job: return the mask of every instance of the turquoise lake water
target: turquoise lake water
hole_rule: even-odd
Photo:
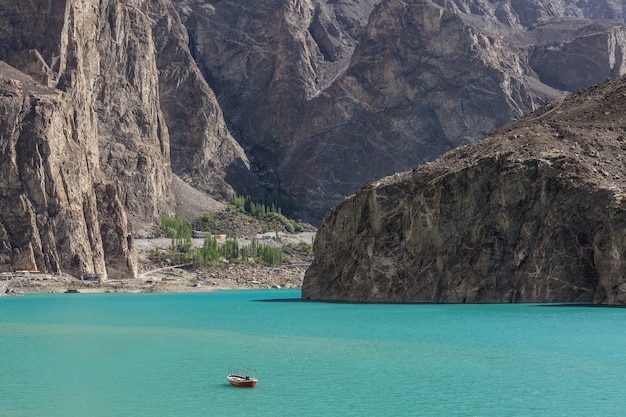
[[[273,416],[626,416],[626,309],[524,304],[500,305],[369,305],[298,302],[299,290],[222,291],[204,294],[93,294],[33,295],[0,298],[0,416]],[[255,389],[230,388],[225,378],[229,367],[239,365],[256,368],[259,381]]]

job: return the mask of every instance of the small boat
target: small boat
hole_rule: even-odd
[[[256,370],[249,368],[230,368],[227,378],[228,381],[232,386],[253,388],[259,380],[256,377]]]

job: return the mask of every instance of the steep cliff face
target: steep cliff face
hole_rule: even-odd
[[[78,34],[70,45],[77,44],[72,50],[80,79],[84,77],[84,85],[69,85],[67,89],[82,95],[92,116],[97,115],[96,133],[98,142],[101,175],[116,185],[120,199],[126,207],[131,221],[140,231],[145,224],[151,226],[161,213],[171,211],[174,202],[171,190],[170,142],[168,130],[160,106],[159,83],[151,21],[142,7],[142,2],[128,4],[123,1],[99,2],[99,10],[76,4],[76,20],[69,19],[69,24],[76,27],[69,32]]]
[[[320,93],[345,67],[356,44],[356,37],[365,23],[374,2],[370,0],[364,0],[332,3],[294,0],[285,2],[276,0],[254,1],[196,1],[178,2],[181,15],[189,32],[192,53],[211,87],[215,90],[220,104],[235,136],[244,146],[260,179],[269,190],[280,190],[282,180],[276,168],[284,158],[283,153],[294,141],[306,100]]]
[[[168,133],[160,110],[155,51],[149,20],[136,2],[131,5],[116,1],[94,2],[58,1],[3,2],[0,33],[1,59],[11,63],[30,78],[3,64],[2,75],[7,87],[2,96],[5,103],[2,116],[3,169],[11,171],[2,176],[6,192],[2,193],[4,268],[60,271],[79,276],[84,273],[98,273],[104,276],[133,277],[137,272],[129,226],[124,219],[128,215],[138,231],[154,222],[161,212],[171,212],[173,205]],[[112,263],[107,275],[106,262]],[[107,192],[97,193],[102,186]]]
[[[176,206],[172,189],[172,172],[215,198],[229,200],[236,191],[262,193],[245,152],[230,134],[216,99],[191,56],[187,33],[171,1],[90,1],[55,0],[22,2],[0,1],[0,59],[13,66],[2,65],[2,75],[7,85],[4,94],[2,157],[14,163],[3,167],[20,173],[1,177],[7,182],[0,211],[5,212],[0,234],[3,269],[36,269],[68,272],[77,275],[92,273],[120,277],[135,277],[137,268],[131,233],[144,235],[153,227],[162,213],[172,213]],[[76,188],[68,197],[36,197],[29,184],[46,184],[48,194],[57,189]],[[40,148],[39,142],[47,143],[60,153],[37,152],[37,164],[51,169],[26,169],[24,164],[32,158],[29,153]],[[23,225],[30,225],[28,233],[20,233]],[[49,201],[55,201],[55,210],[47,208]],[[51,211],[56,215],[45,217],[40,213]],[[19,210],[11,204],[23,200]]]
[[[337,0],[250,0],[34,0],[26,2],[0,0],[0,58],[5,82],[2,144],[6,161],[42,140],[70,152],[56,161],[47,161],[47,154],[40,152],[41,166],[74,163],[79,185],[55,185],[61,177],[36,169],[11,177],[7,173],[3,206],[32,197],[29,183],[50,183],[47,189],[80,189],[86,203],[79,202],[87,216],[72,215],[77,224],[59,232],[60,222],[33,222],[45,205],[31,204],[17,214],[15,206],[4,210],[12,215],[0,229],[2,257],[6,269],[24,254],[32,267],[89,272],[104,272],[108,252],[122,256],[114,270],[134,274],[133,251],[126,227],[135,234],[146,234],[161,214],[175,211],[172,174],[216,199],[227,200],[235,194],[277,192],[299,201],[305,219],[317,222],[331,205],[369,181],[432,159],[451,148],[468,143],[562,93],[624,72],[623,4],[614,1],[522,0],[493,2],[486,0]],[[78,249],[48,252],[36,236],[64,234],[71,230]],[[21,226],[9,222],[37,225],[23,242],[15,230]],[[108,207],[96,198],[102,188],[107,200],[118,201],[122,208]],[[128,224],[120,229],[99,227],[109,223],[108,215]],[[616,20],[612,23],[586,20],[600,17]],[[64,120],[46,124],[43,119]],[[24,169],[15,161],[13,170]]]
[[[77,112],[66,93],[45,87],[0,61],[0,111],[4,118],[0,126],[0,179],[0,271],[14,270],[65,271],[79,276],[83,273],[102,273],[106,279],[104,252],[98,218],[98,206],[91,173],[94,168],[87,149],[81,145],[79,138],[86,133],[76,119]]]
[[[190,35],[192,53],[210,86],[214,89],[233,133],[266,187],[289,195],[302,205],[305,218],[316,222],[331,205],[367,182],[432,159],[461,144],[473,142],[490,131],[564,94],[624,73],[623,5],[617,1],[575,2],[562,0],[470,1],[389,0],[295,1],[237,1],[179,0],[177,6]],[[588,19],[616,19],[612,22]]]
[[[169,1],[147,2],[148,15],[152,20],[152,34],[155,43],[160,103],[168,129],[170,138],[170,155],[173,172],[190,184],[214,197],[223,201],[231,201],[236,191],[240,194],[262,194],[262,189],[257,179],[250,171],[250,163],[246,154],[230,133],[214,93],[207,83],[195,62],[189,49],[189,36],[174,7]]]
[[[351,193],[362,183],[435,158],[444,151],[471,142],[476,138],[533,109],[536,103],[559,94],[547,88],[539,90],[524,80],[527,68],[519,55],[498,39],[490,38],[455,14],[427,2],[386,1],[376,8],[362,34],[350,65],[344,74],[321,95],[310,101],[298,146],[293,146],[280,168],[284,185],[297,194],[307,208],[321,213],[330,201]],[[289,175],[304,166],[307,176]]]
[[[607,22],[586,25],[577,30],[572,40],[556,41],[547,44],[533,46],[529,51],[529,65],[538,75],[542,82],[555,88],[566,91],[576,91],[590,85],[598,84],[609,78],[614,78],[626,73],[626,64],[624,60],[626,44],[626,30],[623,26]],[[541,31],[539,26],[535,31]],[[572,24],[566,21],[563,23]]]
[[[626,144],[623,116],[626,105],[626,79],[620,78],[551,104],[474,144],[451,151],[436,161],[370,184],[328,212],[318,232],[314,247],[315,259],[305,276],[302,293],[304,299],[400,302],[557,302],[573,301],[615,304],[626,304],[626,199],[626,161],[623,157]]]
[[[119,199],[116,188],[112,183],[106,184],[94,184],[98,213],[98,220],[103,246],[105,264],[108,276],[119,278],[132,278],[137,276],[138,272],[138,268],[136,248],[131,233],[126,211]]]
[[[159,105],[158,78],[150,21],[140,8],[141,2],[130,5],[118,1],[84,2],[65,0],[24,2],[3,2],[0,20],[5,31],[0,32],[1,53],[0,58],[29,75],[42,84],[65,92],[76,112],[76,121],[82,132],[75,138],[87,151],[94,173],[114,182],[133,220],[138,224],[158,217],[158,213],[174,203],[167,184],[172,182],[169,164],[169,139]]]
[[[1,2],[0,25],[0,58],[14,67],[3,66],[3,77],[10,88],[6,90],[2,140],[8,160],[14,160],[14,170],[22,170],[2,196],[6,220],[2,228],[2,261],[5,269],[24,268],[70,272],[75,275],[92,272],[127,277],[136,275],[137,266],[130,232],[143,235],[153,227],[161,213],[172,213],[175,207],[172,189],[172,171],[198,188],[219,199],[229,200],[235,191],[260,193],[257,179],[251,174],[248,158],[229,132],[216,99],[189,53],[187,33],[170,1],[55,1]],[[31,199],[33,194],[22,184],[49,183],[48,189],[77,187],[81,192],[55,202],[61,211],[76,203],[87,215],[74,215],[63,223],[42,217],[39,212],[48,210],[43,203],[15,211],[12,202]],[[36,149],[39,140],[68,152],[64,154],[39,153],[40,166],[72,163],[72,174],[57,175],[58,169],[24,171],[22,160],[27,160],[28,147]],[[64,120],[51,126],[43,122],[32,122],[28,114],[36,114],[42,107],[33,105],[44,100],[48,114],[37,116],[46,120],[50,112]],[[41,243],[39,235],[62,236],[78,249],[59,250],[49,243]],[[33,223],[32,230],[23,235],[14,229]],[[27,137],[22,133],[27,130],[34,132]],[[37,225],[28,217],[38,217]],[[69,150],[66,142],[76,147]]]

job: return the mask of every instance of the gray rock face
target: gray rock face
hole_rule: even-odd
[[[98,219],[102,238],[105,262],[108,276],[119,279],[136,277],[138,273],[137,253],[133,238],[130,232],[130,227],[124,207],[119,200],[115,186],[110,184],[95,184],[95,188],[98,213]]]
[[[456,15],[426,2],[387,1],[376,8],[362,34],[347,71],[321,95],[309,101],[311,111],[302,130],[306,133],[281,166],[285,186],[295,191],[306,207],[321,213],[331,199],[337,200],[353,192],[359,184],[434,159],[446,150],[468,143],[532,109],[535,104],[549,96],[543,91],[533,91],[533,86],[524,81],[525,66],[518,56],[499,40],[491,39]],[[307,176],[288,175],[304,165]],[[315,187],[310,181],[318,181],[322,186]],[[318,188],[321,192],[308,192]]]
[[[542,82],[555,88],[565,91],[576,91],[585,87],[599,83],[609,78],[614,78],[626,73],[626,63],[623,58],[626,44],[626,30],[623,26],[608,22],[602,22],[593,24],[588,24],[578,29],[572,40],[556,41],[547,44],[534,46],[529,51],[529,64],[538,75]],[[552,25],[562,26],[556,22]],[[566,24],[571,25],[570,22],[565,21]],[[535,30],[540,31],[542,27]]]
[[[116,186],[119,195],[127,210],[131,223],[139,230],[152,225],[161,213],[171,211],[174,202],[171,190],[170,141],[166,122],[160,107],[159,82],[151,21],[139,3],[129,5],[116,1],[102,2],[98,11],[77,4],[75,12],[85,16],[76,20],[76,44],[77,78],[84,81],[84,85],[72,83],[71,72],[67,70],[68,90],[82,93],[87,107],[94,110],[89,116],[97,115],[96,131],[101,175]],[[85,25],[86,21],[98,26],[97,32]]]
[[[321,225],[314,245],[315,259],[304,278],[302,297],[306,299],[388,302],[586,302],[613,304],[626,304],[626,199],[626,161],[623,156],[626,145],[623,115],[626,108],[626,79],[620,78],[551,104],[474,144],[451,151],[436,161],[370,184],[329,211]]]
[[[69,273],[79,276],[85,273],[129,277],[136,276],[137,268],[126,217],[130,217],[137,229],[153,224],[161,212],[170,212],[173,204],[169,158],[169,139],[160,107],[155,52],[149,18],[137,7],[114,1],[94,2],[62,1],[19,3],[3,1],[0,22],[1,57],[19,68],[2,65],[3,92],[2,129],[2,187],[3,269],[35,269]],[[111,264],[111,272],[107,274],[106,262]]]
[[[262,192],[257,179],[250,171],[250,163],[246,154],[230,133],[214,93],[207,83],[194,61],[189,49],[189,36],[171,2],[167,1],[147,2],[148,14],[152,20],[152,31],[157,55],[156,62],[158,73],[158,88],[160,96],[160,104],[170,136],[170,155],[173,172],[197,188],[222,201],[231,201],[236,189],[239,194],[258,194]]]
[[[252,167],[267,188],[288,194],[301,204],[306,219],[317,222],[328,208],[369,181],[436,158],[449,149],[472,141],[563,94],[624,74],[623,5],[618,2],[572,2],[563,0],[467,1],[392,0],[292,1],[232,1],[182,0],[177,3],[183,21],[190,34],[192,53],[216,95],[233,134],[246,152]],[[598,18],[616,19],[612,22],[589,20]]]
[[[250,164],[243,150],[230,134],[216,99],[189,53],[187,33],[170,1],[90,1],[57,0],[25,2],[0,1],[0,59],[13,66],[2,64],[0,75],[6,87],[2,91],[2,158],[7,161],[2,178],[0,269],[35,269],[67,272],[76,275],[90,273],[129,278],[137,275],[136,257],[131,233],[143,235],[149,232],[162,213],[172,213],[176,206],[172,189],[172,171],[211,196],[224,200],[231,199],[235,186],[241,191],[258,190],[258,183],[250,171]]]

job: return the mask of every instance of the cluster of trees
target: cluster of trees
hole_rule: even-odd
[[[290,219],[288,213],[292,213],[296,212],[295,204],[286,199],[275,197],[254,198],[247,195],[245,196],[235,196],[233,203],[229,205],[227,210],[214,213],[204,213],[193,221],[193,230],[204,231],[208,231],[216,234],[221,233],[229,234],[233,224],[241,221],[256,222],[260,225],[263,231],[283,231],[291,233],[300,232],[304,230],[302,225]]]
[[[241,246],[236,238],[228,238],[224,244],[220,246],[215,238],[209,236],[205,238],[204,245],[195,251],[197,256],[192,260],[196,265],[203,266],[209,265],[217,262],[220,257],[232,261],[247,263],[253,260],[268,265],[281,265],[283,261],[282,248],[260,244],[256,238],[253,238],[250,244]]]
[[[181,252],[186,252],[190,250],[192,246],[191,236],[192,238],[192,228],[191,223],[181,220],[174,216],[166,215],[162,215],[160,218],[160,222],[159,233],[164,236],[170,237],[172,240],[172,249]]]
[[[240,246],[237,238],[227,238],[223,245],[219,245],[216,238],[209,236],[205,237],[203,246],[196,249],[192,248],[192,228],[190,223],[179,219],[174,216],[164,215],[160,217],[160,233],[173,239],[169,256],[173,263],[192,263],[197,267],[204,267],[218,262],[222,258],[232,262],[240,262],[247,263],[253,261],[268,265],[280,265],[283,261],[282,248],[262,244],[255,238],[247,245]]]
[[[247,195],[243,196],[235,196],[233,204],[236,208],[250,214],[255,217],[261,217],[268,213],[273,213],[284,214],[288,216],[292,215],[298,211],[298,207],[292,200],[274,195],[267,195],[263,197],[254,197]]]
[[[235,196],[233,203],[234,209],[242,213],[246,213],[253,217],[270,225],[276,230],[283,229],[291,233],[303,231],[301,226],[286,217],[283,213],[283,207],[287,206],[289,211],[297,210],[295,204],[285,199],[273,196],[267,196],[263,198],[258,198],[247,195],[245,196]]]

